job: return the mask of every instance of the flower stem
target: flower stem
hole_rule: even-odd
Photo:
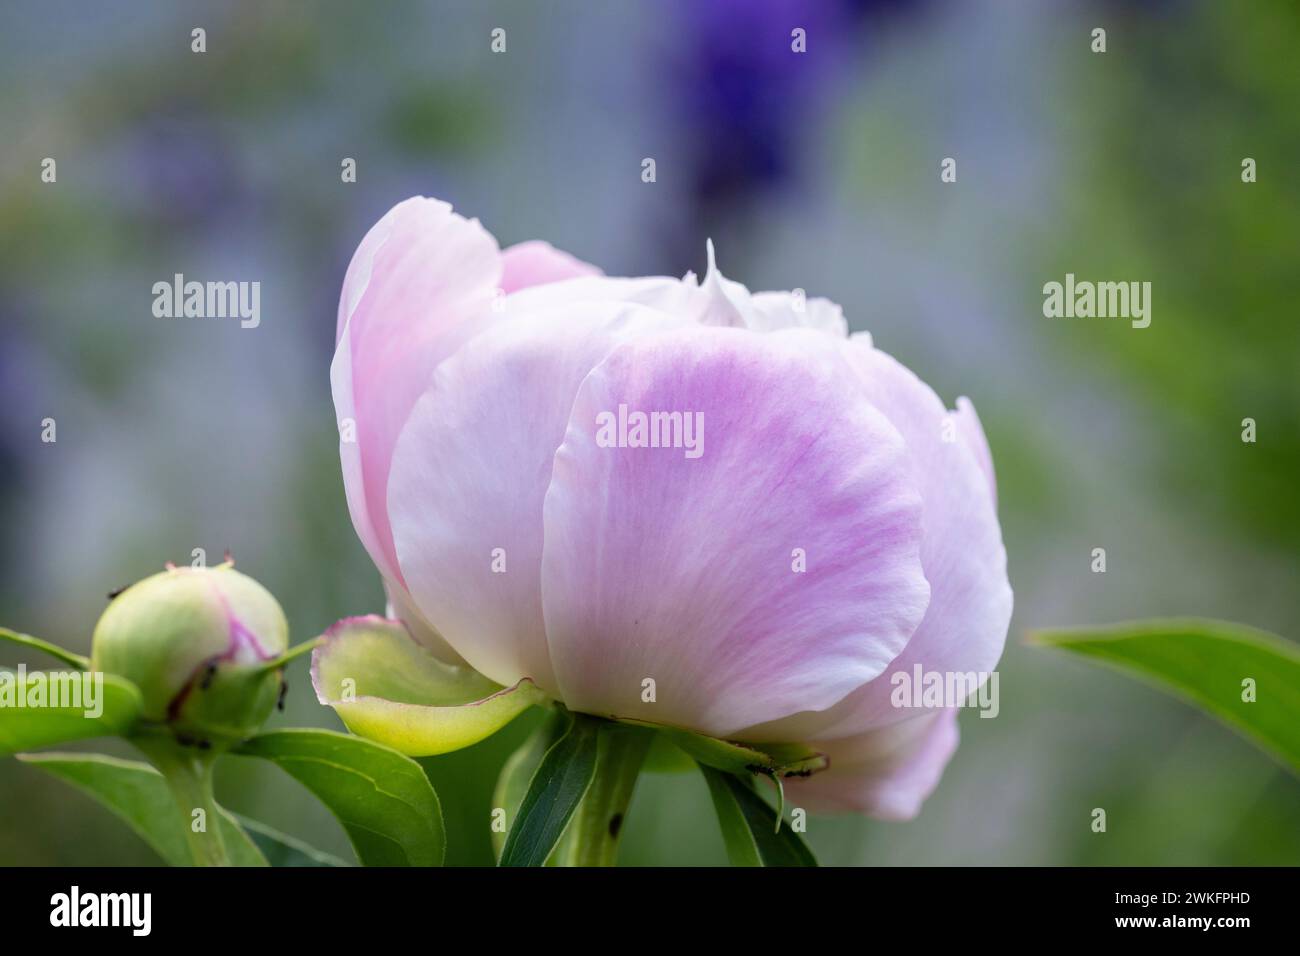
[[[180,751],[171,740],[149,741],[138,739],[136,743],[149,757],[162,774],[182,814],[182,820],[193,861],[195,866],[227,866],[231,864],[221,833],[220,814],[213,791],[212,773],[215,757],[210,753]],[[196,822],[202,819],[202,827],[196,831]],[[201,818],[196,816],[196,810],[203,810]]]
[[[562,845],[562,864],[572,866],[613,866],[616,861],[619,837],[636,782],[654,733],[642,728],[611,724],[601,730],[595,776],[574,817]]]

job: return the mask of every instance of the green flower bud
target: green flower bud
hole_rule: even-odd
[[[121,676],[135,683],[143,696],[143,720],[166,729],[178,742],[207,748],[228,746],[255,733],[274,708],[281,691],[281,669],[267,664],[282,655],[288,647],[288,623],[276,599],[260,584],[227,564],[214,568],[172,568],[134,584],[115,598],[101,617],[93,634],[91,669]]]

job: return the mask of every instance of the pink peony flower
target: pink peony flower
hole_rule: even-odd
[[[888,818],[914,817],[958,745],[954,704],[895,707],[893,675],[925,671],[982,675],[994,669],[1002,651],[1012,607],[989,452],[974,406],[962,398],[950,412],[931,389],[863,334],[850,336],[838,306],[794,293],[751,293],[710,266],[705,278],[611,278],[542,242],[500,249],[491,234],[438,200],[414,198],[395,206],[362,240],[343,282],[332,380],[347,498],[356,530],[384,579],[397,625],[374,618],[343,621],[316,655],[317,692],[353,729],[413,753],[435,753],[479,739],[529,705],[549,698],[594,715],[652,722],[737,741],[807,744],[830,757],[828,769],[786,784],[794,803],[813,809],[853,810]]]

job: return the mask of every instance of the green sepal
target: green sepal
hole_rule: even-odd
[[[432,756],[465,748],[495,733],[529,707],[546,701],[545,695],[526,679],[506,689],[470,669],[445,664],[415,642],[400,622],[372,616],[342,620],[325,635],[313,655],[312,678],[320,702],[333,708],[353,733],[388,746],[408,756]]]
[[[516,819],[532,778],[546,753],[568,728],[569,718],[563,711],[553,710],[506,761],[498,777],[493,796],[493,811],[501,810],[504,815],[500,827],[496,826],[497,820],[493,817],[492,840],[495,857],[500,861],[509,830]]]
[[[548,749],[530,780],[518,812],[510,827],[500,859],[500,866],[543,866],[554,850],[595,777],[602,720],[584,715],[564,712],[567,724],[555,743]]]
[[[754,790],[752,777],[743,778],[705,765],[701,765],[719,821],[730,862],[737,866],[817,866],[817,861],[799,834],[789,826],[780,826],[779,813]]]
[[[784,777],[810,775],[823,769],[829,764],[826,755],[800,744],[765,744],[745,743],[708,736],[668,725],[661,725],[639,720],[624,719],[619,722],[655,729],[668,741],[686,753],[697,763],[733,774],[749,772]]]

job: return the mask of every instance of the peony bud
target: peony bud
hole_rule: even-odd
[[[287,650],[288,624],[278,602],[262,585],[226,564],[215,568],[172,568],[138,582],[121,593],[101,616],[93,635],[91,669],[121,676],[137,684],[143,699],[143,720],[165,726],[178,742],[206,748],[232,744],[253,734],[272,712],[281,690],[282,677],[278,668],[266,666]]]

